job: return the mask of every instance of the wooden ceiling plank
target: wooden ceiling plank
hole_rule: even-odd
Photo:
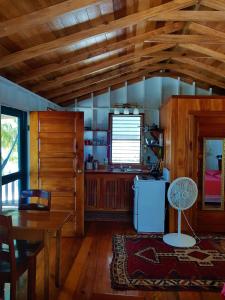
[[[89,86],[95,83],[96,84],[102,81],[108,80],[112,78],[117,76],[121,76],[122,74],[132,72],[137,69],[139,69],[146,66],[146,65],[153,64],[160,62],[160,61],[168,59],[168,56],[165,55],[164,57],[147,59],[140,62],[136,63],[111,71],[97,75],[93,77],[80,82],[76,82],[72,84],[65,87],[61,88],[51,91],[51,90],[44,94],[43,96],[50,100],[56,97],[73,92],[77,91],[78,90]]]
[[[33,92],[37,92],[46,90],[47,89],[53,88],[56,86],[61,86],[66,82],[73,81],[73,80],[81,78],[100,71],[101,70],[106,70],[107,68],[111,68],[118,65],[131,61],[144,55],[164,50],[170,48],[174,46],[174,44],[158,44],[160,45],[153,46],[145,49],[130,53],[126,55],[121,56],[105,60],[97,64],[92,65],[86,68],[80,69],[74,72],[69,73],[58,77],[51,81],[45,81],[41,82],[37,85],[31,88]]]
[[[196,0],[174,0],[164,4],[160,5],[156,7],[121,18],[107,23],[66,36],[58,38],[52,41],[45,43],[40,44],[5,56],[1,58],[0,63],[0,68],[2,68],[42,55],[66,46],[94,36],[110,32],[136,24],[141,21],[147,20],[152,17],[163,12],[167,12],[169,11],[176,10],[188,7],[196,3]]]
[[[225,54],[222,53],[205,47],[193,44],[179,44],[179,47],[190,50],[194,51],[211,56],[214,59],[222,62],[225,63]]]
[[[201,35],[182,34],[161,34],[159,35],[153,36],[148,38],[145,42],[154,42],[173,43],[192,43],[215,44],[223,44],[225,43],[225,39],[221,39],[220,37],[213,36],[215,37],[211,37],[200,34]]]
[[[147,38],[163,33],[167,33],[179,31],[182,28],[183,24],[179,22],[176,23],[168,24],[164,26],[146,33],[128,38],[128,39],[108,44],[103,47],[99,47],[91,51],[85,51],[80,54],[76,54],[76,52],[71,56],[62,60],[62,61],[55,63],[49,64],[43,67],[34,70],[29,72],[29,77],[26,75],[20,76],[16,78],[12,78],[12,80],[20,84],[21,83],[26,82],[51,73],[66,68],[70,67],[75,64],[79,63],[84,60],[95,57],[95,56],[112,51],[117,50],[128,47],[136,43],[143,42]]]
[[[177,62],[189,64],[189,65],[198,69],[200,69],[199,68],[215,75],[221,77],[225,78],[225,71],[221,68],[217,68],[200,62],[192,59],[183,57],[184,58],[173,58],[173,60]]]
[[[201,0],[201,4],[208,7],[213,9],[218,10],[224,11],[225,9],[225,4],[224,0]]]
[[[222,32],[212,28],[211,27],[196,23],[190,23],[189,27],[189,31],[190,30],[203,35],[210,36],[210,39],[216,37],[216,38],[220,38],[223,42],[225,39],[225,32]]]
[[[32,27],[36,25],[43,24],[48,22],[52,19],[58,16],[62,15],[71,11],[76,10],[90,6],[98,4],[103,1],[91,0],[69,0],[41,9],[37,11],[14,18],[0,23],[0,38],[6,36],[16,33],[21,32],[25,29]]]
[[[119,76],[119,77],[115,79],[111,79],[103,82],[97,85],[95,83],[94,85],[87,88],[83,89],[71,94],[64,97],[55,98],[54,101],[56,103],[61,104],[69,101],[73,102],[74,100],[75,99],[83,95],[89,94],[97,91],[120,83],[125,82],[132,79],[140,76],[144,76],[150,72],[150,70],[153,71],[157,70],[161,68],[161,66],[157,65],[158,66],[153,66],[151,67],[147,70],[142,70],[138,72],[133,73],[122,76]]]
[[[149,20],[154,21],[189,21],[208,22],[224,22],[225,20],[225,16],[224,11],[177,11],[175,12],[171,12],[159,14],[150,18],[149,19]]]

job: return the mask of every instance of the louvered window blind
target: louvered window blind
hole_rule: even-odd
[[[112,115],[112,153],[111,151],[112,159],[112,163],[141,163],[141,116],[127,115],[128,116],[122,115]]]

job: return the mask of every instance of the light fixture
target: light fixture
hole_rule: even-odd
[[[119,108],[115,107],[114,110],[114,114],[118,115],[119,113],[120,115],[120,111]]]
[[[133,114],[135,115],[139,115],[139,110],[136,106],[133,110]]]
[[[128,115],[129,113],[129,109],[126,107],[125,106],[123,113],[123,114]]]

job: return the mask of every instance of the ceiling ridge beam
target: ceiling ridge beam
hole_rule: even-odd
[[[19,76],[15,78],[12,78],[12,80],[20,84],[21,83],[29,81],[34,79],[51,73],[66,68],[70,67],[75,64],[80,63],[81,61],[89,59],[104,53],[104,54],[108,52],[118,50],[124,48],[130,47],[137,42],[141,42],[150,37],[162,33],[167,33],[179,31],[183,27],[183,23],[178,22],[166,25],[143,34],[137,36],[133,36],[125,40],[108,44],[107,45],[98,47],[93,50],[89,51],[84,51],[78,54],[76,52],[69,56],[56,63],[51,63],[42,67],[29,71],[29,77],[26,75]]]
[[[162,4],[144,11],[132,14],[122,18],[93,27],[89,29],[83,30],[79,32],[55,39],[55,40],[45,43],[39,44],[35,46],[1,57],[0,64],[0,68],[2,68],[13,65],[20,62],[51,52],[69,45],[91,37],[110,32],[133,25],[137,24],[137,23],[148,19],[160,13],[185,8],[195,4],[197,0],[174,0],[164,4]]]
[[[67,13],[71,11],[76,10],[90,6],[98,4],[103,1],[91,0],[68,0],[62,2],[30,13],[11,19],[4,21],[0,23],[0,38],[6,36],[25,30],[23,29],[34,27],[32,26],[43,24],[48,22],[52,19],[56,17]]]
[[[52,87],[57,86],[61,86],[66,82],[73,81],[73,80],[81,78],[108,68],[111,68],[117,65],[131,61],[144,55],[167,49],[172,47],[175,45],[173,44],[160,44],[145,49],[117,57],[109,59],[107,59],[97,64],[94,64],[88,67],[81,69],[79,69],[75,71],[58,77],[53,80],[49,81],[44,81],[32,87],[31,88],[33,92],[37,92],[52,88]]]

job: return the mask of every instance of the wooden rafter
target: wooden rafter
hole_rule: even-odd
[[[106,53],[112,51],[119,50],[123,48],[129,47],[134,44],[142,42],[148,38],[163,33],[169,33],[178,31],[182,28],[183,24],[181,23],[172,23],[143,34],[131,37],[121,41],[107,44],[108,45],[101,46],[90,51],[86,51],[82,53],[78,54],[76,52],[68,57],[59,62],[50,64],[47,65],[34,70],[29,73],[29,78],[27,75],[15,77],[14,80],[18,83],[22,83],[51,73],[57,71],[73,66],[75,64],[79,63],[84,60],[92,58],[101,54]]]
[[[64,14],[73,10],[77,10],[81,8],[84,8],[91,5],[96,5],[102,1],[95,0],[68,0],[57,4],[35,11],[31,13],[27,14],[0,23],[0,38],[6,36],[22,31],[25,29],[32,27],[36,25],[43,24],[50,21],[53,18]]]
[[[83,81],[79,82],[72,83],[72,84],[65,87],[53,90],[54,91],[51,90],[43,95],[49,99],[54,99],[54,98],[62,95],[71,93],[83,88],[88,87],[93,84],[98,84],[98,83],[103,81],[108,80],[114,77],[120,76],[126,73],[134,72],[134,71],[147,66],[148,65],[155,64],[163,60],[169,59],[168,58],[168,56],[163,56],[165,57],[147,59],[140,62],[135,63],[112,71],[102,73],[99,75],[97,75]]]
[[[225,54],[222,53],[202,46],[200,46],[193,44],[179,44],[179,46],[185,49],[191,50],[194,51],[205,54],[210,56],[214,59],[220,61],[224,63],[225,61]]]
[[[174,61],[182,63],[185,63],[191,66],[196,68],[196,65],[198,69],[201,69],[219,77],[225,78],[225,73],[224,69],[220,68],[217,68],[201,62],[185,57],[181,58],[173,58]]]
[[[110,32],[117,30],[121,28],[125,28],[128,26],[134,25],[141,21],[147,20],[152,17],[156,15],[164,12],[166,13],[170,11],[177,10],[188,7],[196,3],[196,0],[174,0],[167,3],[136,13],[127,16],[110,22],[106,24],[102,24],[95,27],[62,37],[61,37],[49,42],[40,44],[5,56],[1,58],[0,64],[0,68],[2,68],[13,65],[20,62],[48,53],[55,50],[88,38],[105,33]]]
[[[124,63],[134,60],[135,58],[139,58],[146,54],[148,54],[163,50],[168,49],[174,46],[174,44],[160,44],[155,46],[154,46],[137,51],[134,54],[133,52],[126,55],[124,55],[110,59],[105,60],[97,64],[92,65],[86,68],[80,69],[74,72],[69,73],[58,77],[55,79],[51,81],[44,81],[33,87],[31,88],[34,92],[46,90],[52,88],[56,86],[61,86],[66,82],[72,81],[76,79],[79,79],[94,73],[98,73],[101,70],[105,70],[111,68],[115,66],[118,66]]]
[[[225,40],[215,36],[209,38],[209,36],[200,34],[200,35],[180,34],[161,34],[151,37],[144,41],[147,42],[151,42],[170,43],[183,43],[210,44],[225,44]]]
[[[159,70],[162,67],[159,65],[158,65],[150,67],[148,70],[143,70],[122,76],[119,76],[118,78],[105,81],[97,85],[94,85],[80,90],[63,97],[55,98],[54,101],[55,103],[67,105],[71,103],[73,103],[74,99],[75,99],[83,95],[87,95],[96,91],[101,90],[108,87],[119,84],[120,83],[125,82],[134,78],[139,77],[145,76],[147,74],[151,71]]]
[[[224,11],[213,11],[209,13],[208,11],[177,11],[175,12],[170,12],[162,14],[157,15],[150,18],[151,21],[187,21],[210,22],[224,22],[225,20],[225,16]]]
[[[224,0],[201,0],[201,4],[208,7],[216,10],[220,10],[224,11],[225,9],[225,4]]]
[[[212,28],[211,27],[196,23],[190,23],[189,28],[189,30],[196,32],[200,34],[205,35],[209,38],[210,35],[210,39],[216,37],[216,38],[220,38],[223,42],[225,39],[225,32],[223,32],[216,30]],[[225,12],[224,13],[225,15]]]
[[[225,83],[222,82],[218,80],[213,79],[199,73],[198,73],[194,70],[189,70],[185,64],[179,64],[179,66],[175,66],[168,64],[166,68],[171,69],[169,70],[174,70],[181,73],[189,76],[203,82],[207,83],[211,86],[216,86],[225,89]]]

